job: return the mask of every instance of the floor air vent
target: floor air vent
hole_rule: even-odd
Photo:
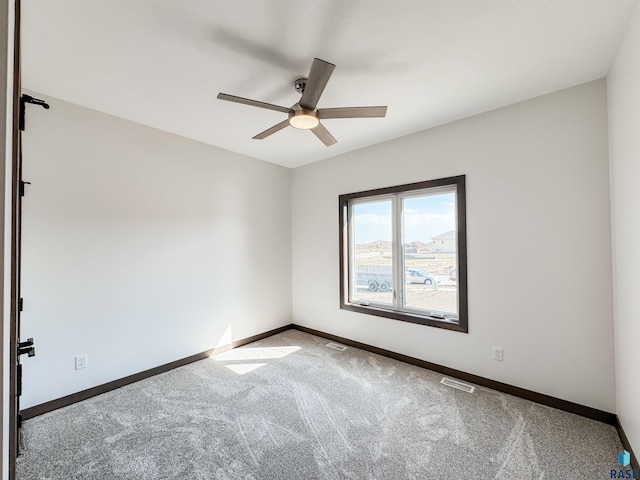
[[[443,377],[440,383],[444,384],[444,385],[464,391],[468,393],[474,393],[475,387],[455,380],[449,378]]]
[[[325,345],[328,347],[339,351],[343,351],[347,348],[346,346],[335,343],[329,343]]]

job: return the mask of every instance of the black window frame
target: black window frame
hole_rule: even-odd
[[[467,255],[466,220],[466,179],[464,175],[450,177],[370,190],[347,194],[339,195],[339,249],[340,271],[340,308],[345,310],[455,331],[468,334]],[[350,253],[349,228],[348,222],[350,201],[393,194],[401,194],[413,191],[430,189],[455,185],[456,191],[457,250],[456,279],[458,295],[458,322],[450,322],[437,317],[401,311],[391,308],[385,308],[378,305],[374,306],[353,303],[349,301],[349,275]]]

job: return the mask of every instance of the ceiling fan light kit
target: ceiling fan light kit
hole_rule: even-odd
[[[317,104],[334,69],[335,65],[315,57],[308,78],[299,78],[295,80],[294,85],[296,91],[302,94],[300,101],[289,108],[236,96],[222,93],[218,94],[217,99],[229,101],[281,112],[288,114],[288,119],[275,125],[251,138],[261,140],[290,125],[296,129],[309,130],[327,146],[334,145],[337,141],[321,123],[319,119],[356,118],[362,118],[385,117],[387,106],[355,107],[345,107],[321,109],[316,108]]]
[[[293,112],[289,114],[289,122],[292,127],[299,129],[306,130],[314,128],[319,124],[319,120],[315,113],[316,112],[305,110],[299,110]]]

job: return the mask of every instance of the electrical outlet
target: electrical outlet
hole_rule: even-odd
[[[499,361],[503,361],[503,348],[501,347],[492,347],[493,356],[492,354],[493,361],[494,360]]]
[[[87,368],[88,364],[87,354],[85,354],[81,355],[75,356],[75,370],[79,370],[82,369]]]

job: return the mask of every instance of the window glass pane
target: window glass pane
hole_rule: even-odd
[[[450,190],[443,192],[402,198],[403,256],[405,279],[405,288],[403,302],[405,308],[433,313],[442,313],[448,318],[454,319],[458,316],[457,287],[456,280],[457,250],[455,191]]]
[[[352,216],[351,220],[352,228],[351,248],[352,260],[352,286],[351,291],[352,301],[359,302],[379,303],[389,305],[393,304],[392,289],[392,200],[382,200],[363,203],[356,203],[352,205]]]

